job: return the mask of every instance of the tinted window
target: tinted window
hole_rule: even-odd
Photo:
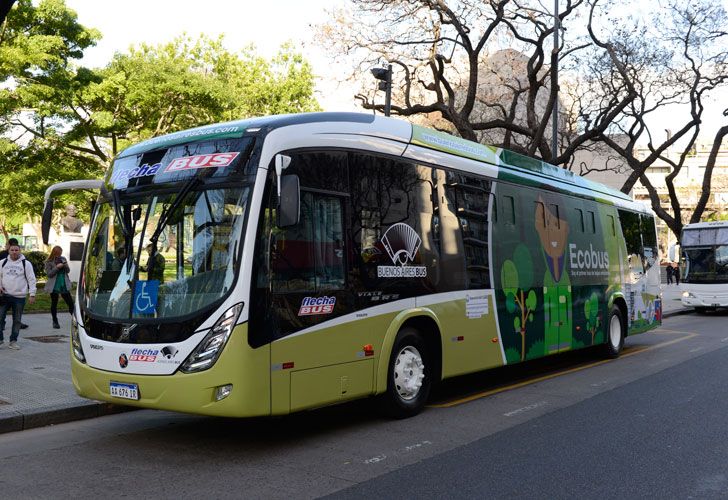
[[[656,232],[654,218],[645,214],[641,215],[640,214],[644,263],[645,269],[649,269],[656,261],[658,257],[658,252]]]
[[[430,280],[435,277],[430,267],[437,262],[436,239],[442,232],[442,218],[438,219],[433,212],[433,191],[432,168],[361,153],[350,153],[349,159],[351,212],[352,264],[353,282],[363,308],[373,301],[392,300],[422,294],[431,289]]]
[[[314,292],[340,289],[344,287],[344,279],[343,212],[340,198],[307,192],[303,192],[301,198],[301,215],[299,223],[295,226],[283,229],[275,229],[273,233],[271,255],[271,277],[273,292],[309,291]]]
[[[463,289],[490,288],[490,280],[488,260],[488,208],[491,192],[491,182],[487,179],[446,171],[443,189],[445,195],[444,200],[440,199],[439,209],[442,231],[448,230],[454,241],[448,242],[442,235],[440,244],[441,264],[441,274],[456,272],[461,279],[458,284],[454,276],[443,277],[451,283],[452,289]],[[464,272],[457,269],[456,261],[464,265]],[[452,227],[446,227],[448,221],[452,223]],[[440,285],[439,291],[446,289]],[[453,251],[456,247],[458,252]]]
[[[503,222],[507,225],[515,225],[515,207],[514,198],[510,196],[503,196],[502,199],[503,203],[502,204]]]

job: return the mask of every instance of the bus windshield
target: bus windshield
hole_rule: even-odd
[[[728,283],[728,228],[722,225],[711,227],[685,228],[681,239],[682,251],[685,261],[685,275],[682,279],[684,283],[704,284],[721,283]]]
[[[714,246],[694,247],[684,247],[683,252],[685,259],[685,276],[682,278],[684,283],[706,284],[715,283],[728,283],[728,245],[718,245]]]
[[[84,264],[82,299],[87,310],[98,317],[112,319],[175,318],[193,313],[225,296],[232,286],[239,266],[241,236],[252,186],[251,181],[207,185],[194,177],[168,190],[157,189],[131,195],[117,190],[97,205]]]

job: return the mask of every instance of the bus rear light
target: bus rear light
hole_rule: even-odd
[[[231,334],[239,315],[244,305],[241,303],[232,307],[225,312],[210,330],[209,332],[190,355],[180,368],[183,372],[188,373],[196,372],[211,368],[219,357]]]

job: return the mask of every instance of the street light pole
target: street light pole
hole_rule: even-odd
[[[558,59],[559,37],[558,35],[559,29],[558,0],[554,0],[554,44],[552,52],[552,59],[551,64],[552,68],[551,79],[552,92],[556,92],[556,97],[554,101],[552,112],[552,163],[555,164],[558,153],[558,116],[559,112],[558,107]]]
[[[378,89],[385,91],[385,101],[384,116],[390,116],[391,106],[392,69],[392,65],[390,63],[385,70],[385,68],[372,68],[371,72],[375,79],[379,80]]]

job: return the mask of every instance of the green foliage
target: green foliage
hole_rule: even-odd
[[[233,53],[223,47],[222,39],[180,37],[171,42],[157,46],[142,45],[115,55],[106,67],[94,69],[79,67],[74,61],[81,58],[85,49],[94,45],[101,36],[99,32],[79,24],[76,14],[61,0],[42,0],[35,5],[29,0],[20,0],[10,12],[0,35],[0,164],[3,168],[0,180],[0,219],[20,215],[40,216],[44,191],[51,183],[80,178],[99,178],[117,153],[130,144],[148,138],[200,125],[259,115],[316,111],[320,109],[313,96],[314,76],[311,67],[291,45],[284,45],[276,57],[268,61],[256,55],[253,46]],[[88,206],[89,194],[74,194],[60,203],[72,202],[81,207]]]
[[[514,329],[517,332],[519,332],[521,328],[521,319],[519,316],[515,316],[513,321]]]
[[[543,341],[540,340],[531,345],[526,356],[526,359],[536,359],[543,356],[545,352],[545,346]]]
[[[37,279],[46,278],[45,267],[45,262],[48,256],[48,254],[44,252],[36,251],[31,251],[23,254],[28,262],[33,265],[33,269]]]
[[[530,310],[532,311],[536,309],[537,303],[537,299],[536,294],[534,290],[530,290],[528,293],[526,300],[526,307]],[[534,320],[533,319],[533,315],[530,315],[529,320],[530,321]]]
[[[507,364],[517,363],[521,361],[521,356],[520,352],[516,349],[513,348],[509,348],[505,350],[506,360]]]
[[[509,313],[514,313],[516,310],[517,306],[515,300],[515,295],[516,291],[514,289],[510,289],[506,291],[506,308]]]
[[[585,301],[584,308],[585,316],[587,320],[587,326],[590,331],[599,327],[599,320],[598,316],[599,310],[599,304],[598,297],[596,293],[592,293],[590,297]]]
[[[504,291],[508,291],[505,293],[514,293],[518,288],[518,276],[519,278],[518,271],[514,263],[510,260],[506,260],[503,264],[501,270],[501,281]]]
[[[533,263],[531,258],[531,254],[527,247],[523,244],[518,244],[515,249],[513,259],[518,270],[519,281],[518,282],[519,288],[526,290],[532,287],[534,280],[534,274]]]

